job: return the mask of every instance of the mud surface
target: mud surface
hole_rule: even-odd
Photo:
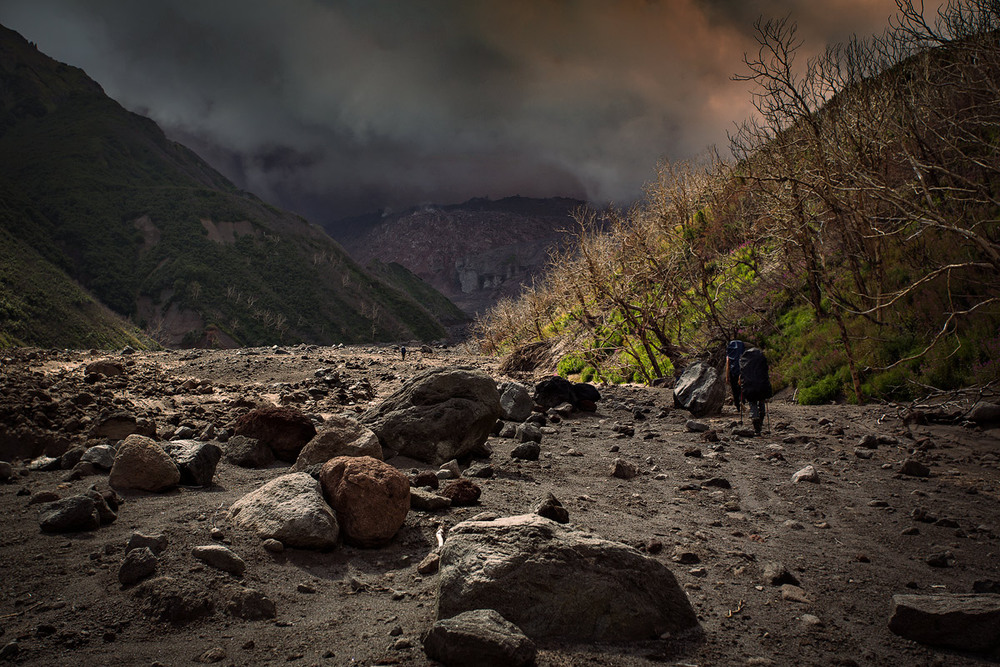
[[[705,419],[709,433],[688,431],[689,414],[673,408],[670,390],[641,387],[605,387],[596,413],[578,413],[546,427],[539,461],[512,460],[515,440],[490,438],[493,456],[470,464],[493,464],[495,477],[473,480],[483,489],[479,506],[432,512],[412,511],[390,546],[370,550],[341,546],[327,553],[294,549],[275,554],[227,522],[227,508],[243,495],[288,470],[285,463],[254,471],[220,462],[212,488],[182,487],[163,494],[124,493],[116,522],[88,532],[42,534],[33,497],[44,491],[64,497],[107,486],[106,472],[66,482],[67,470],[27,471],[28,459],[84,444],[103,413],[125,411],[154,424],[160,437],[187,425],[199,434],[218,434],[253,405],[266,402],[293,405],[318,418],[372,406],[423,367],[471,364],[499,378],[497,360],[478,358],[459,348],[409,353],[404,363],[393,348],[267,348],[256,350],[119,354],[54,351],[4,351],[0,375],[0,460],[13,461],[13,477],[0,488],[0,661],[31,665],[188,664],[197,661],[230,665],[429,664],[419,640],[435,617],[436,574],[420,575],[415,567],[437,546],[436,532],[486,511],[505,516],[530,512],[549,491],[568,509],[571,525],[632,545],[669,565],[698,613],[703,634],[638,643],[589,645],[539,644],[539,665],[969,665],[995,662],[996,656],[930,648],[896,636],[887,627],[894,593],[968,593],[1000,582],[998,514],[1000,431],[927,419],[903,420],[900,406],[799,406],[775,398],[762,437],[746,436],[731,405],[720,417]],[[192,598],[208,600],[201,612],[183,612],[174,622],[158,620],[155,598],[117,580],[126,543],[134,531],[167,536],[156,574],[185,582]],[[227,613],[226,590],[258,590],[276,605],[275,618],[249,621]],[[192,557],[192,547],[223,543],[248,563],[243,576],[228,575]],[[123,375],[99,378],[85,374],[86,364],[105,357],[123,365]],[[764,575],[773,562],[783,564],[799,589],[782,589]],[[629,480],[609,475],[615,457],[633,463],[640,473]],[[900,466],[908,457],[928,466],[929,477],[902,475]],[[792,483],[792,475],[813,464],[820,481]]]

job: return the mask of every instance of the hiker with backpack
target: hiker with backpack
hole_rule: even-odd
[[[773,394],[769,378],[768,363],[763,351],[755,347],[748,347],[741,341],[731,341],[727,347],[727,366],[729,370],[730,383],[733,388],[734,402],[738,399],[742,417],[742,402],[746,401],[749,407],[751,421],[756,435],[760,436],[766,412],[766,402]],[[736,380],[738,387],[733,386],[733,359],[735,355],[738,372]]]
[[[743,341],[739,340],[732,340],[727,345],[727,377],[732,391],[734,407],[740,412],[740,418],[742,423],[742,401],[739,380],[740,376],[739,365],[739,361],[745,349],[745,345]]]

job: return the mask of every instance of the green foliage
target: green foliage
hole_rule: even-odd
[[[583,355],[578,353],[572,353],[564,356],[557,362],[557,374],[564,378],[580,373],[589,365]]]

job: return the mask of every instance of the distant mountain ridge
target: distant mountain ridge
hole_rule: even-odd
[[[564,242],[576,225],[571,214],[586,203],[577,199],[510,197],[501,199],[475,198],[460,204],[441,206],[428,205],[402,211],[363,216],[342,221],[330,232],[338,234],[347,249],[362,263],[374,261],[399,263],[437,289],[468,314],[483,313],[501,298],[518,294],[546,265],[550,252]]]
[[[99,346],[144,338],[135,325],[157,340],[172,346],[209,345],[235,346],[293,342],[329,343],[442,338],[446,333],[441,321],[463,319],[463,314],[443,299],[431,298],[426,306],[417,299],[434,295],[413,277],[387,279],[365,271],[317,225],[271,206],[236,187],[187,148],[169,140],[153,121],[123,109],[81,70],[52,60],[15,32],[0,26],[0,231],[9,242],[0,256],[0,345]],[[92,329],[62,330],[62,323],[86,318],[87,303],[102,304],[121,317],[109,331],[106,322],[91,321]],[[16,246],[36,254],[48,267],[34,275],[12,264]]]

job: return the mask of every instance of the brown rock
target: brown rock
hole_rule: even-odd
[[[94,427],[90,433],[90,437],[96,439],[106,438],[112,440],[121,440],[126,438],[130,435],[139,432],[139,427],[136,418],[133,414],[123,411],[119,411],[101,415]]]
[[[135,489],[156,492],[168,489],[178,484],[180,480],[180,473],[178,467],[166,452],[152,438],[134,434],[127,437],[120,445],[109,476],[109,485],[118,489]]]
[[[256,409],[237,419],[233,426],[234,434],[256,439],[267,444],[279,460],[293,462],[304,447],[316,434],[315,428],[307,416],[296,408],[268,406]]]
[[[439,491],[439,495],[443,496],[450,499],[452,506],[471,506],[477,503],[481,495],[481,489],[474,483],[470,480],[462,478],[448,483]]]
[[[96,374],[110,377],[124,374],[124,366],[117,362],[109,360],[97,360],[86,365],[85,370],[85,375]]]
[[[392,466],[371,457],[337,457],[324,464],[319,475],[325,497],[336,513],[341,532],[347,542],[364,547],[378,546],[390,541],[403,523],[410,506],[410,491],[408,478]]]
[[[335,415],[327,420],[320,431],[303,448],[292,467],[292,471],[306,471],[311,465],[322,464],[331,459],[340,456],[369,456],[380,460],[384,457],[377,437],[373,431],[362,425],[355,419],[346,415]]]

